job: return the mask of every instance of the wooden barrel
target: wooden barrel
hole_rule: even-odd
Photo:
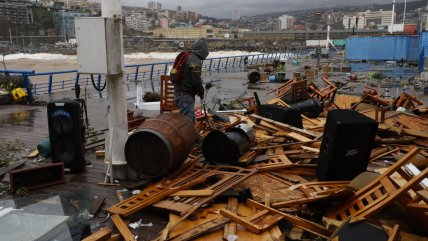
[[[167,113],[148,119],[133,133],[129,137],[125,145],[125,156],[129,167],[139,175],[148,178],[153,178],[160,177],[175,170],[180,167],[187,157],[193,147],[196,136],[196,130],[192,121],[183,115],[178,113]]]

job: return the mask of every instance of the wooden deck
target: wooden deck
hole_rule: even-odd
[[[48,198],[60,195],[62,199],[70,197],[70,193],[80,193],[87,195],[106,197],[100,211],[95,216],[87,221],[91,226],[94,231],[103,226],[113,226],[110,220],[105,222],[107,215],[103,210],[119,202],[116,192],[118,190],[124,189],[126,185],[132,183],[121,182],[121,186],[104,186],[98,184],[104,182],[106,167],[103,158],[97,158],[95,155],[95,149],[90,149],[86,151],[85,157],[91,164],[87,166],[84,172],[77,174],[66,174],[66,183],[45,188],[30,191],[22,198],[29,199],[33,199],[35,203]],[[35,106],[4,106],[0,108],[0,141],[10,141],[18,139],[24,142],[28,153],[35,149],[42,139],[48,136],[47,110],[45,106],[33,107]],[[150,240],[154,239],[167,223],[166,216],[155,211],[147,210],[131,218],[132,223],[141,219],[143,223],[152,223],[153,227],[143,227],[132,231],[139,236],[138,240]],[[96,98],[88,100],[88,114],[91,126],[96,129],[103,129],[107,128],[107,100]],[[15,200],[16,208],[21,208],[19,197],[10,195],[0,196],[0,202],[11,199]],[[80,240],[80,229],[74,227],[72,231],[73,240]],[[25,166],[30,166],[39,165],[28,160]],[[123,192],[124,199],[132,194],[129,192]],[[65,203],[79,200],[75,199],[65,200]]]

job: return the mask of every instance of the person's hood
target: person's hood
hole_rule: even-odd
[[[208,46],[207,41],[205,38],[201,38],[195,42],[192,46],[190,51],[196,55],[202,60],[206,59],[206,58],[209,54]]]

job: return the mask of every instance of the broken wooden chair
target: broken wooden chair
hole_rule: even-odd
[[[417,99],[417,98],[410,95],[405,92],[403,92],[394,102],[395,106],[398,107],[403,107],[409,110],[414,110],[416,106],[421,105],[423,105],[423,102]]]
[[[325,216],[329,218],[341,221],[345,220],[349,217],[367,218],[378,212],[385,207],[394,201],[398,201],[401,205],[405,207],[414,200],[414,196],[417,191],[423,190],[420,183],[428,176],[428,167],[417,175],[413,176],[406,172],[405,167],[418,153],[420,149],[414,148],[381,175],[363,188],[356,192],[351,198],[344,202],[344,204],[330,210]],[[398,176],[407,182],[403,185],[399,185],[395,180]]]
[[[316,98],[320,101],[323,102],[328,101],[332,103],[334,102],[335,97],[337,90],[337,88],[335,84],[330,81],[327,77],[323,77],[322,79],[326,85],[326,86],[320,89],[314,84],[312,83],[309,84],[309,89],[314,93],[310,94],[311,99],[312,98]]]
[[[179,109],[178,108],[175,104],[174,101],[174,85],[170,80],[170,76],[168,75],[161,75],[160,80],[160,113],[167,112],[171,112]]]

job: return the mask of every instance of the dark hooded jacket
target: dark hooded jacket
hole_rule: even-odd
[[[187,59],[186,63],[183,70],[183,77],[180,83],[175,84],[175,93],[180,94],[186,94],[194,96],[196,95],[203,96],[204,94],[204,89],[202,83],[201,75],[202,67],[202,62],[209,54],[207,42],[205,38],[201,38],[193,44],[190,50],[191,53]]]

